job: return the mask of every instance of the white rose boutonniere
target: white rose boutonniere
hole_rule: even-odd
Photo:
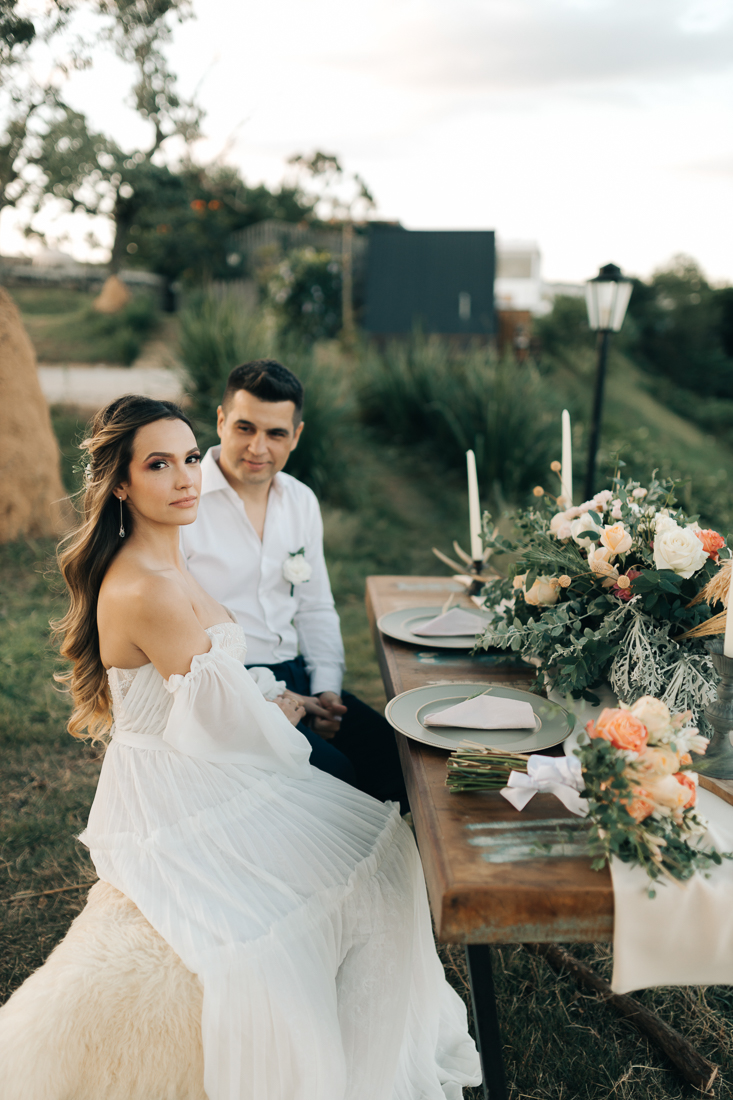
[[[291,585],[290,595],[292,596],[294,592],[294,586],[308,582],[312,573],[312,567],[305,559],[305,551],[303,547],[297,551],[290,552],[283,565],[282,570],[284,578]]]

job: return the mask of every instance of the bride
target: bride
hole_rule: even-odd
[[[63,652],[73,663],[67,678],[75,705],[68,727],[73,735],[100,737],[114,722],[84,840],[100,878],[126,894],[202,983],[205,1089],[210,1100],[460,1100],[463,1086],[480,1082],[478,1056],[467,1031],[465,1007],[446,982],[434,947],[424,880],[413,836],[394,805],[382,803],[309,765],[310,745],[294,726],[303,713],[296,699],[268,702],[243,665],[247,645],[242,630],[184,569],[178,550],[178,528],[196,518],[200,483],[199,453],[189,421],[175,404],[128,395],[99,412],[91,426],[82,524],[59,555],[71,607],[62,622]]]

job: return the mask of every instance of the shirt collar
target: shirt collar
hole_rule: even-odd
[[[227,490],[237,496],[218,465],[221,449],[220,444],[209,448],[201,463],[202,481],[201,496],[216,491]],[[279,472],[274,478],[270,489],[275,491],[278,496],[282,496],[284,485]]]

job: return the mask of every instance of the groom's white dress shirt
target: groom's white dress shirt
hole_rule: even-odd
[[[323,552],[323,528],[319,505],[313,492],[305,485],[283,471],[275,476],[269,494],[262,541],[248,518],[243,502],[226,480],[217,463],[220,451],[219,446],[209,449],[202,462],[202,490],[196,522],[181,528],[181,549],[189,571],[207,592],[230,610],[247,635],[247,664],[276,664],[303,655],[311,680],[311,693],[340,692],[344,668],[344,650]],[[283,575],[283,566],[290,554],[301,550],[312,571],[309,581],[292,587]]]

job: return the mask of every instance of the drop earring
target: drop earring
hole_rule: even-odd
[[[126,532],[125,533],[122,503],[122,498],[118,498],[120,505],[120,520],[119,537],[124,539]]]

